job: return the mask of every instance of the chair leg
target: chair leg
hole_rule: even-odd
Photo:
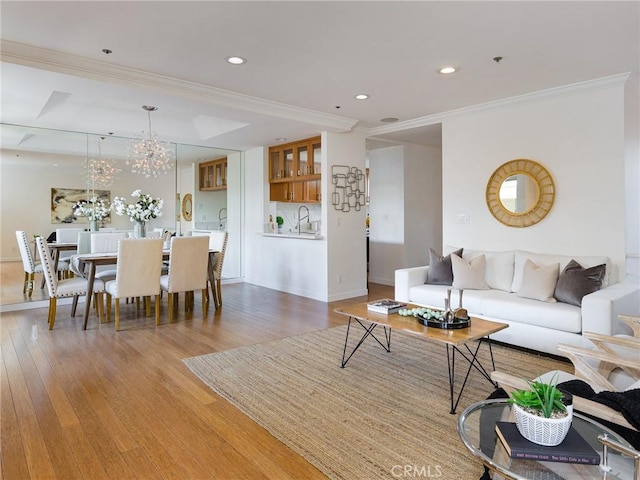
[[[23,286],[23,293],[24,295],[27,291],[27,287],[29,282],[30,274],[27,272],[25,272],[25,274]]]
[[[160,322],[160,304],[161,298],[159,293],[155,297],[155,316],[156,326],[159,326]],[[152,299],[149,299],[149,303],[150,301]]]
[[[120,304],[120,298],[116,296],[115,301],[115,330],[119,332],[120,320],[120,308],[119,302]]]
[[[223,307],[222,306],[222,302],[221,287],[221,280],[216,278],[217,301],[217,308]]]
[[[174,319],[174,297],[177,294],[168,292],[168,299],[169,319],[169,323],[173,323]]]
[[[145,309],[146,317],[150,317],[151,315],[151,297],[149,296],[145,296],[144,299]]]
[[[99,325],[103,323],[104,311],[104,306],[103,293],[94,293],[94,303],[96,307],[99,321]]]
[[[75,316],[79,296],[78,295],[74,295],[73,297],[72,304],[71,315],[72,317]]]
[[[54,326],[55,322],[56,313],[57,305],[57,298],[55,297],[50,297],[49,312],[49,316],[48,320],[49,326],[49,330],[52,330]]]
[[[207,287],[201,291],[202,305],[202,310],[203,318],[207,316],[209,306],[208,291]]]
[[[108,292],[106,295],[106,319],[107,323],[110,323],[111,321],[111,296]]]

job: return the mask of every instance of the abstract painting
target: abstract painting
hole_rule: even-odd
[[[51,224],[87,223],[87,218],[83,216],[75,217],[73,210],[73,206],[78,202],[83,200],[87,201],[94,195],[100,200],[102,200],[110,204],[110,190],[102,190],[88,191],[84,189],[56,188],[51,188]],[[102,221],[110,222],[110,215]]]

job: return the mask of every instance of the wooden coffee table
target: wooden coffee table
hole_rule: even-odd
[[[508,324],[495,322],[472,317],[470,326],[466,328],[454,329],[443,329],[424,326],[418,322],[415,317],[402,316],[396,313],[390,314],[381,314],[372,312],[367,309],[367,302],[337,308],[333,311],[349,317],[342,359],[341,368],[345,367],[348,361],[369,336],[376,340],[387,352],[391,352],[391,330],[394,329],[421,336],[431,341],[445,344],[447,356],[447,360],[451,406],[450,413],[454,414],[473,367],[492,384],[498,386],[490,379],[490,371],[496,370],[490,341],[482,343],[481,339],[488,339],[490,335],[508,327]],[[460,390],[454,401],[455,362],[456,353],[466,360],[468,367]],[[357,323],[364,329],[364,333],[351,352],[347,356],[347,346],[352,322]],[[488,345],[491,361],[491,370],[489,371],[482,365],[478,357],[480,346],[484,343]],[[374,332],[378,326],[382,326],[384,333],[384,340],[379,339]],[[473,349],[468,345],[477,340],[477,344]],[[406,308],[416,308],[420,306],[408,304]]]

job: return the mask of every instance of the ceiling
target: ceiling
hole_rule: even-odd
[[[339,132],[359,130],[368,135],[370,148],[400,142],[441,146],[440,122],[447,112],[519,95],[628,72],[637,83],[640,57],[640,2],[588,1],[550,2],[448,1],[377,2],[291,1],[110,2],[4,1],[0,3],[2,42],[2,105],[0,120],[6,123],[127,137],[149,128],[143,104],[159,107],[152,115],[153,129],[165,141],[240,150],[310,137],[324,130]],[[224,61],[230,55],[244,56],[248,63],[236,67]],[[448,77],[437,72],[438,66],[455,65],[460,71]],[[3,134],[2,148],[19,148],[14,138]],[[358,93],[370,94],[369,100],[355,100]],[[380,121],[388,116],[400,119],[392,124]]]

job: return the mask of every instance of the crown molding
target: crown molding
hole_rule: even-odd
[[[193,97],[201,101],[231,108],[312,124],[331,131],[344,132],[350,131],[359,122],[354,119],[303,108],[238,93],[198,83],[106,63],[79,56],[5,40],[0,41],[1,61],[100,81],[108,81],[129,86],[135,86],[147,89],[151,88],[167,93],[183,95]]]
[[[555,98],[584,93],[612,87],[624,86],[632,75],[627,72],[597,79],[571,84],[489,102],[436,114],[429,115],[393,124],[370,128],[367,133],[371,136],[385,134],[432,125],[457,116],[465,115],[508,106],[527,103],[544,99]]]

